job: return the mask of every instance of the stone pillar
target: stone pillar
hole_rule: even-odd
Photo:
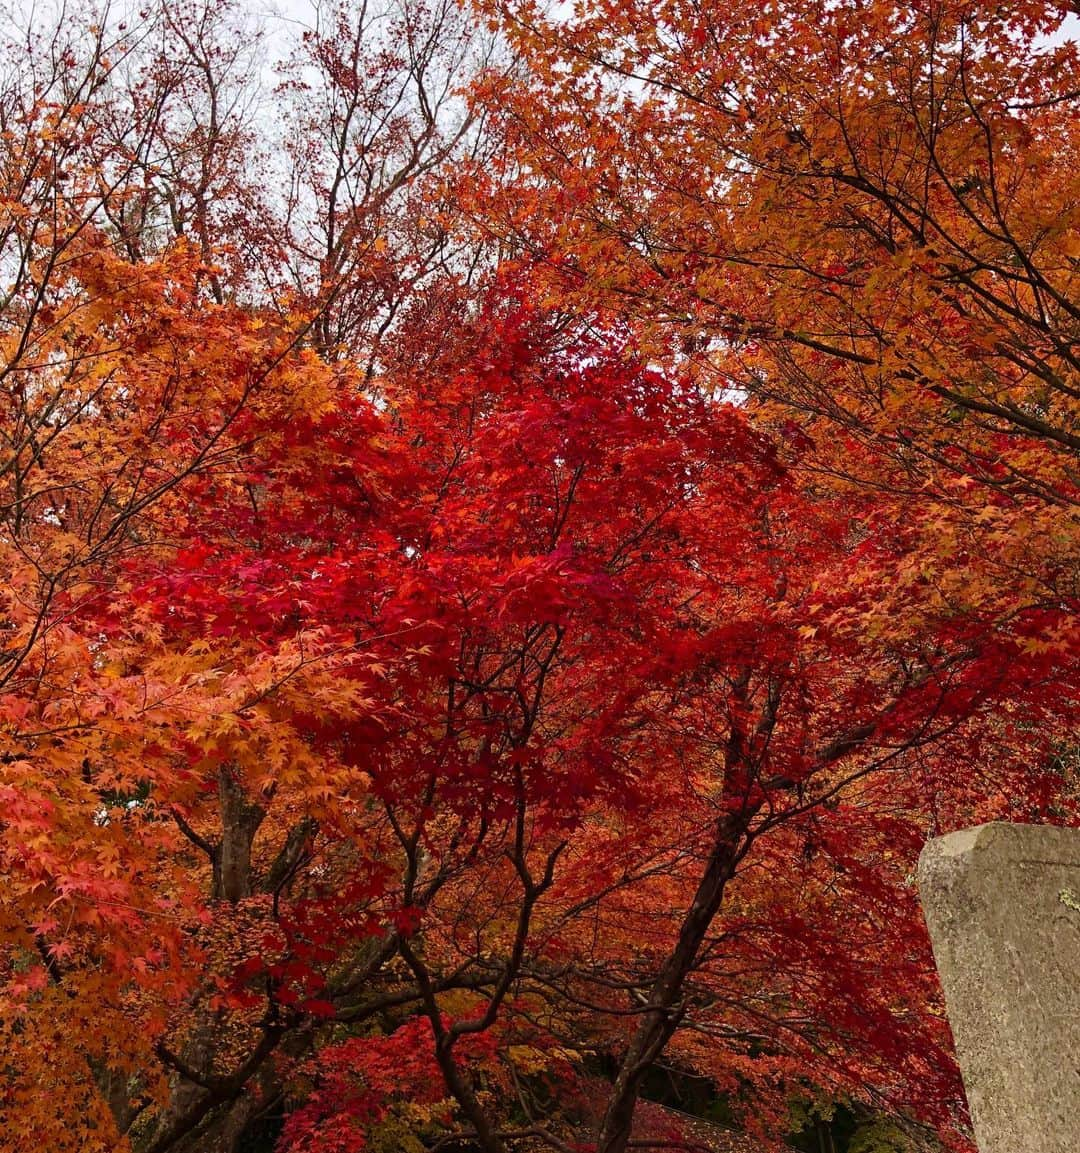
[[[932,840],[924,847],[918,869],[921,899],[934,950],[980,1153],[1080,1153],[1080,830],[993,823]]]

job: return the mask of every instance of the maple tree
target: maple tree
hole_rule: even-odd
[[[1075,42],[1059,32],[1066,6],[1018,3],[700,5],[592,4],[547,16],[537,4],[485,4],[532,70],[509,85],[494,77],[482,97],[508,109],[504,170],[472,172],[468,187],[486,224],[534,256],[552,299],[582,311],[604,307],[639,324],[656,355],[679,362],[706,390],[742,398],[757,427],[773,429],[782,457],[808,488],[863,508],[868,539],[897,546],[867,570],[845,574],[847,587],[878,585],[860,627],[890,644],[933,635],[935,615],[982,625],[1060,670],[1075,665],[1076,481],[1075,247]],[[1012,649],[998,649],[983,670],[995,679],[1014,676]]]
[[[477,29],[452,5],[327,8],[284,65],[284,135],[257,117],[254,38],[239,7],[143,10],[130,28],[87,19],[11,49],[14,79],[0,101],[4,172],[3,439],[0,923],[0,1116],[13,1147],[234,1151],[282,1112],[281,1151],[449,1147],[625,1150],[630,1143],[680,1144],[680,1133],[632,1129],[645,1078],[664,1052],[724,1091],[763,1135],[783,1131],[794,1099],[846,1098],[929,1124],[962,1147],[958,1089],[909,871],[926,833],[988,818],[1076,820],[1060,735],[1076,727],[1075,492],[1066,370],[1068,266],[1011,264],[1006,249],[1069,253],[1067,205],[1047,233],[1040,194],[1064,179],[1046,141],[1069,137],[1050,89],[1068,75],[1070,49],[1041,49],[1018,61],[968,49],[943,8],[933,35],[960,78],[1022,90],[1034,127],[989,154],[1018,220],[966,280],[932,244],[899,256],[782,121],[801,93],[799,130],[821,150],[839,139],[820,98],[834,59],[814,40],[794,77],[775,28],[829,30],[844,10],[724,11],[744,53],[715,52],[720,32],[692,23],[675,71],[616,97],[594,77],[616,40],[645,59],[686,14],[613,5],[582,15],[573,44],[525,8],[509,16],[532,73],[501,69]],[[864,67],[844,115],[869,149],[881,92],[926,46],[914,36],[900,64],[878,47],[913,17],[876,4],[849,35]],[[985,235],[943,176],[924,185],[925,231]],[[988,301],[996,336],[979,344],[971,308],[1007,264],[1017,299]],[[680,100],[717,153],[690,176],[672,168],[687,131]],[[1017,358],[1025,346],[1055,392],[1032,407]],[[1035,35],[999,12],[984,28],[988,49]],[[702,102],[724,68],[748,115]],[[290,173],[282,201],[264,185],[278,164]],[[630,229],[612,229],[615,177]],[[538,117],[537,80],[559,101]]]

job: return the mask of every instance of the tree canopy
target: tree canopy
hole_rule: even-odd
[[[0,1052],[0,1148],[180,1153],[693,1149],[693,1133],[638,1106],[658,1068],[701,1080],[763,1147],[840,1103],[867,1121],[866,1148],[971,1150],[960,1086],[912,874],[926,836],[991,819],[1076,824],[1080,680],[1077,53],[1064,8],[1033,2],[586,3],[547,14],[532,3],[327,2],[296,37],[225,0],[14,20],[0,90]]]

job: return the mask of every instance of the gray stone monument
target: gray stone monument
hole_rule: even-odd
[[[929,841],[919,861],[920,894],[940,976],[980,1153],[1080,1153],[1080,831],[1038,826],[992,823]]]

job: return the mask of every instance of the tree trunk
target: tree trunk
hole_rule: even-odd
[[[151,1123],[136,1124],[129,1135],[134,1149],[161,1149],[213,1153],[232,1153],[237,1140],[256,1109],[247,1092],[208,1111],[209,1089],[174,1070],[167,1108]],[[231,765],[222,765],[218,777],[221,835],[216,844],[206,846],[212,862],[211,899],[236,903],[252,895],[256,888],[252,873],[252,852],[254,839],[266,815],[266,808],[250,800]],[[205,1004],[195,1008],[196,1022],[180,1053],[183,1065],[196,1076],[209,1079],[221,1074],[217,1015]],[[188,1133],[184,1126],[190,1119],[205,1113],[205,1119]],[[167,1134],[183,1130],[183,1135],[170,1142]],[[261,1083],[265,1070],[260,1068],[255,1080]]]
[[[226,899],[234,903],[252,894],[251,857],[254,838],[266,814],[265,808],[249,800],[241,784],[227,765],[219,773],[219,794],[221,811],[222,837],[215,851],[212,896],[216,899]]]
[[[595,1153],[624,1153],[631,1137],[634,1112],[642,1083],[649,1070],[660,1056],[686,1010],[680,998],[684,982],[693,969],[701,946],[721,905],[726,885],[741,857],[747,814],[722,818],[717,824],[714,845],[690,907],[683,920],[676,944],[651,987],[648,1005],[621,1063],[601,1125]]]

